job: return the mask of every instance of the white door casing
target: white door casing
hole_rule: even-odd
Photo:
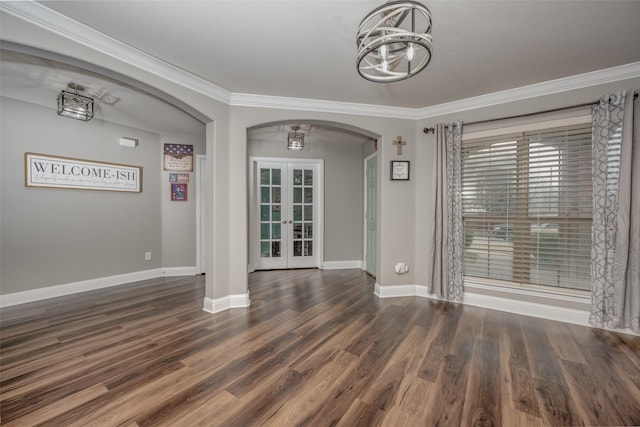
[[[365,271],[374,276],[376,275],[377,259],[376,245],[377,243],[377,154],[375,153],[365,158],[364,162],[365,178],[364,176],[365,188],[364,194],[365,204],[364,210],[365,212],[364,249]]]
[[[197,274],[202,274],[206,273],[206,191],[207,185],[206,180],[207,176],[206,159],[206,155],[196,154],[196,217],[196,268]]]
[[[258,269],[277,269],[321,267],[323,259],[323,161],[311,159],[251,158],[250,179],[250,261],[249,272]]]

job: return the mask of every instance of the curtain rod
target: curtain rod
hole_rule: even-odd
[[[494,119],[490,119],[472,122],[464,123],[465,126],[472,125],[494,122],[495,121],[504,120],[527,117],[542,114],[566,110],[589,106],[598,104],[600,100],[597,101],[573,105],[570,106],[551,109],[529,113],[499,118]],[[435,133],[435,127],[428,127],[423,129],[423,133]],[[634,95],[634,100],[638,98],[638,94],[637,91]]]

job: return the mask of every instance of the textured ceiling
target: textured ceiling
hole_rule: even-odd
[[[393,106],[419,108],[640,61],[640,1],[435,1],[423,2],[432,10],[434,49],[432,62],[420,75],[406,81],[384,84],[368,82],[360,77],[355,68],[357,26],[367,13],[384,2],[380,1],[243,1],[64,1],[42,2],[48,7],[121,41],[199,76],[231,92]]]
[[[204,79],[231,93],[273,96],[398,107],[422,108],[640,61],[640,1],[435,1],[423,2],[432,10],[434,49],[431,64],[416,77],[400,82],[383,84],[366,81],[359,76],[355,68],[357,26],[368,12],[384,2],[380,1],[298,1],[142,0],[108,0],[104,1],[45,1],[40,4],[102,33]],[[202,124],[152,95],[138,91],[122,82],[49,60],[32,59],[2,52],[2,94],[48,105],[69,81],[77,81],[94,90],[120,98],[114,105],[99,104],[98,117],[122,123],[135,119],[138,125],[147,129],[203,132]]]

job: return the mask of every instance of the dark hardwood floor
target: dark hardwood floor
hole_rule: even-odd
[[[640,338],[501,312],[417,298],[377,299],[373,294],[374,280],[359,270],[297,270],[262,272],[250,274],[251,307],[214,314],[203,313],[204,281],[202,277],[163,278],[3,309],[1,313],[1,421],[2,425],[101,426],[249,426],[266,425],[413,426],[640,425]]]

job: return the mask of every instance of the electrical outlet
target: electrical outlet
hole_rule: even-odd
[[[146,261],[150,261],[151,259],[151,252],[145,252],[145,259]]]

